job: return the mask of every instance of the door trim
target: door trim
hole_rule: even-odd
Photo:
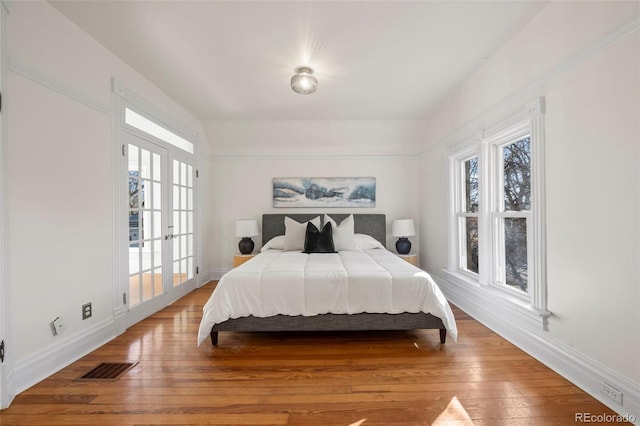
[[[112,95],[114,108],[113,121],[113,168],[114,174],[113,189],[113,274],[114,278],[113,289],[113,312],[115,334],[123,334],[133,323],[129,317],[127,294],[128,284],[128,243],[127,245],[129,228],[127,210],[128,212],[127,170],[128,166],[125,153],[127,142],[125,134],[130,133],[163,147],[169,151],[169,161],[175,156],[176,159],[189,158],[195,170],[198,150],[198,134],[152,105],[121,85],[116,79],[112,79]],[[168,129],[192,143],[194,147],[193,154],[189,154],[163,141],[125,124],[125,108],[130,108]],[[144,311],[150,315],[167,306],[197,287],[197,274],[192,281],[174,289],[168,298],[160,298],[163,302]],[[194,233],[194,258],[197,262],[199,258],[199,239],[195,228]],[[198,222],[198,214],[197,209],[194,213],[194,228]],[[193,191],[197,195],[197,183]]]
[[[0,363],[0,409],[7,408],[13,399],[14,395],[10,393],[8,385],[9,381],[8,377],[11,371],[10,342],[8,338],[10,335],[7,324],[9,324],[8,308],[9,307],[6,275],[7,277],[6,248],[8,237],[8,230],[5,211],[6,207],[5,154],[6,124],[4,118],[4,111],[0,113],[0,235],[0,341],[4,343],[3,353],[4,357],[3,362]],[[4,3],[0,7],[0,90],[4,96],[5,80],[6,59],[5,52],[5,8]],[[6,102],[2,102],[1,108],[3,111]]]

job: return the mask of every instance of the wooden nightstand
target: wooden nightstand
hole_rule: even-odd
[[[256,254],[246,254],[248,255],[240,254],[236,254],[238,255],[234,255],[233,264],[233,268],[237,267],[256,256]]]
[[[400,254],[397,254],[398,256],[414,266],[418,266],[418,262],[417,255],[415,254],[408,254],[404,255]]]

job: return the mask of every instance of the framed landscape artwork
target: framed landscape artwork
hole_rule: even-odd
[[[370,208],[375,207],[376,195],[376,179],[372,177],[333,177],[329,178],[273,178],[273,207],[310,207],[333,208]]]

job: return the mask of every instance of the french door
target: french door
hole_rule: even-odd
[[[128,281],[126,290],[128,310],[126,324],[130,326],[159,310],[195,287],[194,218],[194,169],[188,160],[179,158],[179,154],[134,133],[125,132],[127,166],[128,206]]]

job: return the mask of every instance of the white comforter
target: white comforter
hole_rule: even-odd
[[[230,319],[252,315],[256,317],[267,317],[279,314],[311,316],[328,313],[339,314],[425,312],[441,318],[452,339],[457,340],[457,328],[451,308],[438,287],[430,276],[387,250],[376,249],[359,251],[344,251],[334,254],[307,254],[292,251],[268,250],[227,273],[222,277],[204,308],[198,335],[198,345],[208,338],[213,325]]]

